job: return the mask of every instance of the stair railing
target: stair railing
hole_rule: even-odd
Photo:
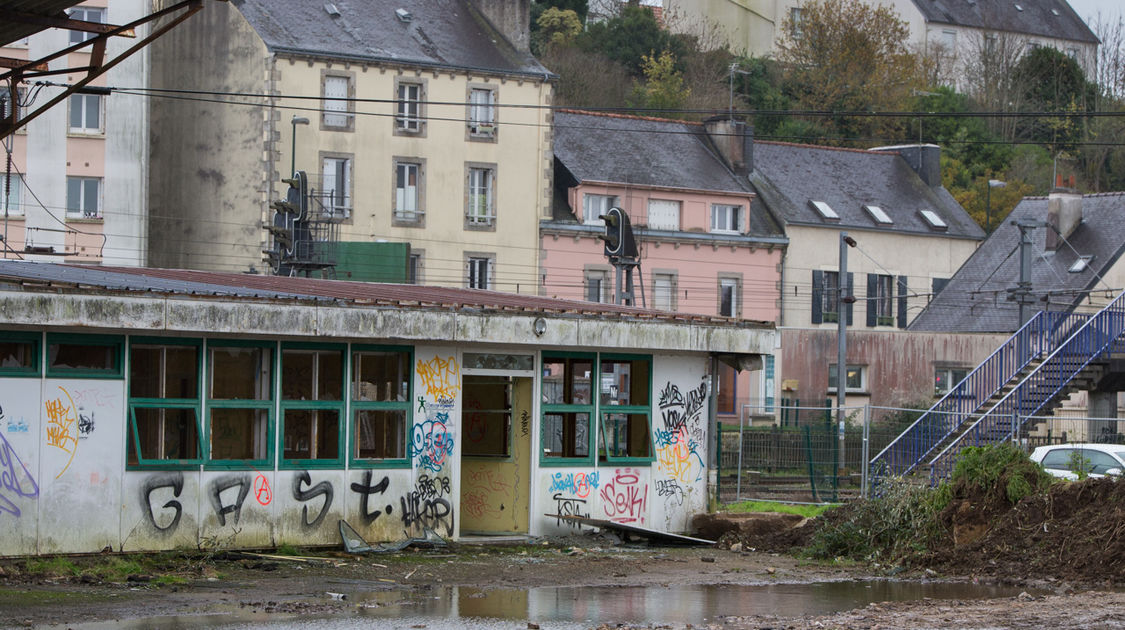
[[[1074,326],[1074,316],[1060,312],[1041,311],[1035,315],[979,365],[871,460],[868,469],[873,480],[886,475],[904,475],[909,473],[924,460],[929,453],[956,431],[976,411],[1034,359],[1048,353],[1057,343],[1064,330]]]
[[[957,455],[966,447],[995,443],[1015,436],[1027,417],[1036,415],[1045,405],[1061,393],[1075,377],[1082,373],[1090,363],[1120,344],[1119,340],[1125,332],[1125,291],[1099,312],[1089,317],[1062,343],[1002,398],[975,421],[930,462],[931,483],[935,483],[951,474]],[[1059,326],[1060,330],[1072,330],[1073,326]]]

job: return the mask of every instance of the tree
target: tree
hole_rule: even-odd
[[[918,61],[907,49],[908,26],[892,9],[881,6],[876,7],[860,0],[813,0],[802,5],[798,24],[793,21],[793,15],[787,16],[778,45],[778,58],[783,64],[788,91],[798,107],[813,110],[843,112],[870,111],[900,111],[905,108],[913,91],[920,86]],[[828,122],[844,137],[883,137],[897,135],[895,128],[899,123],[889,118],[842,116]]]
[[[1073,115],[1093,110],[1096,99],[1096,86],[1087,82],[1085,75],[1075,59],[1052,47],[1040,46],[1033,49],[1024,55],[1014,68],[1014,79],[1022,89],[1024,111],[1035,112],[1057,112],[1071,115],[1056,117],[1023,117],[1017,127],[1017,137],[1043,143],[1055,154],[1074,149],[1074,143],[1081,139],[1083,131],[1081,118]]]
[[[670,51],[664,51],[658,55],[643,55],[643,70],[645,78],[644,83],[636,82],[628,105],[639,108],[674,111],[682,109],[690,96],[690,89],[685,88],[683,74],[675,68],[676,59]],[[673,113],[673,118],[678,115]]]
[[[643,76],[643,57],[668,51],[677,59],[682,58],[687,51],[687,46],[683,39],[673,35],[659,25],[650,8],[631,5],[627,5],[619,16],[599,23],[588,25],[587,31],[578,38],[578,45],[589,51],[599,51],[611,59],[627,67],[634,76]]]
[[[577,14],[572,9],[562,10],[551,6],[543,12],[536,21],[538,28],[536,35],[538,42],[537,50],[541,50],[545,45],[570,45],[582,31],[582,24]]]
[[[995,143],[1000,139],[990,131],[984,119],[965,115],[973,112],[975,108],[968,96],[957,92],[951,87],[943,86],[918,95],[914,100],[912,110],[933,113],[949,113],[950,117],[921,117],[917,122],[920,127],[918,134],[911,137],[942,146],[945,155],[965,165],[972,177],[980,177],[988,171],[999,172],[1007,168],[1012,156],[1011,145]]]

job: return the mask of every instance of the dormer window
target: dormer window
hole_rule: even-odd
[[[932,230],[945,231],[948,227],[947,223],[933,211],[929,210],[921,210],[920,214]]]
[[[1080,256],[1068,269],[1068,273],[1080,273],[1089,268],[1089,263],[1093,257],[1091,256]]]
[[[822,219],[830,221],[839,221],[840,218],[837,212],[832,209],[827,203],[822,201],[810,200],[809,204],[818,212]]]
[[[881,225],[889,225],[894,224],[892,220],[881,207],[872,205],[864,205],[863,208],[871,217],[875,222]]]

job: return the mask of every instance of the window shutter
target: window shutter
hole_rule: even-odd
[[[848,272],[846,282],[846,291],[842,296],[854,296],[854,275],[852,272]],[[846,310],[846,324],[850,327],[853,323],[853,318],[854,302],[852,303],[848,303],[844,305]]]
[[[867,280],[867,290],[865,303],[866,307],[866,325],[869,327],[876,327],[878,322],[877,315],[878,308],[876,302],[878,297],[878,276],[875,274],[866,274]]]
[[[322,163],[321,182],[322,192],[328,193],[330,199],[334,199],[336,191],[335,186],[337,180],[336,171],[336,160],[329,158],[323,158]]]
[[[908,289],[907,280],[907,276],[903,275],[897,277],[898,291],[898,303],[897,307],[898,323],[899,328],[906,328],[907,324]]]
[[[824,272],[819,270],[812,271],[812,302],[811,323],[816,324],[822,323],[823,319],[822,308],[822,302],[824,282]]]

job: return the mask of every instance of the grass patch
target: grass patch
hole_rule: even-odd
[[[168,575],[160,575],[153,579],[152,583],[159,586],[178,585],[186,584],[190,581],[182,576]]]
[[[89,573],[105,581],[118,582],[125,581],[130,575],[138,575],[146,573],[145,569],[135,558],[129,557],[119,557],[115,556],[96,566],[91,567]]]
[[[723,511],[734,513],[771,512],[799,515],[808,518],[816,518],[838,505],[799,505],[760,501],[745,501],[724,506]]]
[[[50,577],[70,577],[80,575],[81,569],[71,559],[63,557],[45,557],[41,558],[34,558],[28,559],[25,566],[25,570],[32,575]]]
[[[290,544],[282,544],[277,547],[275,551],[275,555],[290,556],[300,556],[304,555],[300,549]]]

